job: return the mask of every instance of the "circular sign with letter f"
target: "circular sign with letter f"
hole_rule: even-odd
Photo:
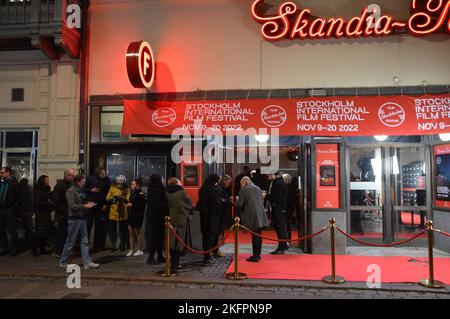
[[[138,41],[130,43],[127,50],[126,59],[126,63],[128,76],[131,84],[136,88],[150,88],[154,80],[155,74],[155,62],[152,50],[150,46],[147,42],[143,41]]]

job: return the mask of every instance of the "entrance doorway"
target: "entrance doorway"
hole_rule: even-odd
[[[346,156],[348,189],[347,194],[348,205],[347,218],[349,232],[358,238],[368,241],[386,244],[410,238],[425,228],[425,224],[431,213],[430,182],[430,163],[428,146],[421,144],[385,144],[381,145],[360,145],[347,148]],[[425,235],[423,239],[416,240],[407,245],[418,246],[426,246]],[[348,244],[352,245],[357,244],[350,240]]]

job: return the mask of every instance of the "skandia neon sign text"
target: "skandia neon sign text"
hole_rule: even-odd
[[[262,24],[261,30],[262,36],[267,40],[274,41],[284,39],[320,39],[350,37],[388,36],[398,31],[406,30],[414,36],[423,36],[438,32],[450,32],[450,21],[449,17],[450,5],[450,0],[413,0],[411,4],[411,15],[408,21],[395,21],[393,16],[381,15],[376,10],[369,7],[363,9],[361,15],[347,20],[343,18],[321,18],[314,17],[310,9],[301,9],[293,2],[289,1],[280,5],[276,15],[270,16],[260,16],[258,10],[265,0],[255,0],[251,8],[252,17]]]
[[[131,84],[136,88],[150,88],[153,83],[155,76],[155,61],[153,53],[151,47],[147,42],[143,41],[137,41],[129,44],[126,55],[126,64],[128,77]]]

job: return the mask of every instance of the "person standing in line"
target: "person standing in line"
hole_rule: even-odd
[[[23,178],[19,180],[20,197],[20,201],[19,205],[17,209],[17,219],[21,222],[25,229],[25,236],[33,240],[34,242],[34,234],[35,232],[33,222],[33,202],[32,198],[33,194],[33,190],[30,186],[28,178]]]
[[[66,195],[68,206],[68,232],[67,239],[64,246],[60,261],[60,267],[67,268],[71,251],[79,234],[81,235],[80,246],[81,254],[85,270],[86,269],[94,269],[99,267],[99,264],[93,262],[89,254],[89,245],[87,229],[87,215],[90,209],[97,204],[93,202],[86,202],[87,196],[83,188],[86,180],[84,175],[80,174],[75,177],[73,185],[67,190]]]
[[[263,195],[261,189],[253,183],[249,177],[243,177],[241,181],[241,189],[239,194],[239,198],[235,205],[241,208],[240,216],[241,220],[241,224],[257,234],[252,234],[252,245],[253,255],[245,260],[249,262],[257,262],[261,259],[262,243],[262,237],[256,236],[261,234],[263,229],[268,227],[269,223],[265,212]]]
[[[126,257],[135,256],[135,257],[144,255],[142,247],[141,229],[143,224],[146,201],[145,195],[141,189],[141,183],[140,179],[136,179],[132,181],[131,186],[130,204],[129,213],[128,226],[130,237],[130,250],[127,254]]]
[[[187,233],[188,219],[193,206],[192,200],[186,192],[178,178],[171,178],[168,182],[168,187],[166,193],[168,201],[170,218],[171,218],[171,224],[177,235],[187,242]],[[171,257],[171,269],[174,270],[181,269],[180,256],[184,249],[183,245],[178,240],[172,232],[170,241],[171,245],[170,249]]]
[[[95,252],[104,250],[108,227],[108,218],[106,208],[106,197],[112,184],[111,183],[109,178],[106,174],[106,170],[102,167],[98,167],[95,174],[89,176],[86,181],[85,188],[90,201],[97,203],[97,205],[92,208],[87,220],[88,234],[90,239],[92,227],[94,223],[94,236],[93,251]]]
[[[219,237],[223,236],[224,232],[224,227],[226,219],[231,219],[231,215],[229,213],[231,205],[231,187],[232,180],[229,175],[225,175],[221,177],[219,197],[220,205],[219,227],[220,233],[213,245],[213,247],[219,245]],[[225,257],[226,255],[218,248],[213,251],[213,257],[218,258]]]
[[[297,190],[297,186],[294,180],[290,174],[283,174],[282,176],[284,181],[286,184],[288,189],[287,202],[286,210],[287,230],[287,237],[290,241],[292,238],[292,228],[291,230],[292,219],[296,210],[298,206]]]
[[[17,234],[16,229],[17,209],[20,203],[21,198],[19,185],[16,178],[12,174],[10,167],[2,167],[0,171],[1,178],[0,187],[0,247],[3,247],[3,251],[0,254],[1,256],[8,254],[12,257],[17,255]],[[10,237],[9,248],[8,245],[7,231]]]
[[[116,251],[117,232],[117,228],[119,228],[120,245],[120,251],[125,251],[127,246],[129,245],[128,224],[128,210],[131,206],[129,201],[130,197],[130,192],[126,183],[127,181],[125,176],[121,175],[116,177],[116,183],[112,185],[107,195],[106,200],[110,203],[109,222],[109,236],[112,243],[112,250]]]
[[[201,229],[203,241],[203,250],[206,251],[212,249],[218,242],[218,238],[221,231],[220,226],[221,228],[222,206],[220,200],[221,188],[219,184],[220,180],[220,176],[216,174],[211,174],[206,179],[199,191],[199,198],[197,206],[200,212]],[[204,263],[209,264],[215,264],[216,262],[215,258],[210,256],[212,254],[205,254],[203,260]]]
[[[34,189],[34,201],[35,223],[35,237],[33,245],[32,252],[33,256],[46,255],[50,253],[45,249],[47,241],[49,237],[51,229],[51,213],[53,209],[52,197],[52,193],[49,184],[49,177],[45,175],[41,175],[38,179]]]
[[[147,247],[149,255],[147,260],[147,264],[153,264],[164,263],[165,259],[163,255],[164,231],[165,216],[169,215],[169,206],[166,194],[166,191],[162,177],[158,174],[153,174],[150,178],[149,184],[146,225],[146,231]],[[157,253],[157,258],[155,261],[155,253]]]
[[[270,204],[271,211],[272,215],[272,219],[276,232],[278,240],[288,240],[287,231],[286,212],[288,191],[287,186],[282,178],[279,173],[269,174],[269,179],[271,182],[269,189],[269,191],[266,196]],[[276,250],[270,253],[273,254],[284,254],[284,251],[288,250],[288,245],[286,241],[281,241],[283,242],[278,242],[278,246]]]
[[[54,188],[52,195],[52,200],[54,205],[55,211],[55,218],[57,225],[54,248],[54,256],[60,258],[63,249],[67,238],[68,226],[68,209],[66,195],[67,190],[71,187],[76,174],[74,169],[66,169],[64,172],[64,179],[58,182]]]

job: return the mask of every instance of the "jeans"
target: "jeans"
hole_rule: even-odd
[[[88,237],[87,230],[87,222],[83,219],[78,220],[68,220],[68,234],[67,238],[61,257],[60,264],[67,264],[70,256],[71,250],[75,244],[78,234],[81,234],[80,248],[83,262],[86,265],[93,261],[92,260],[89,255]]]

